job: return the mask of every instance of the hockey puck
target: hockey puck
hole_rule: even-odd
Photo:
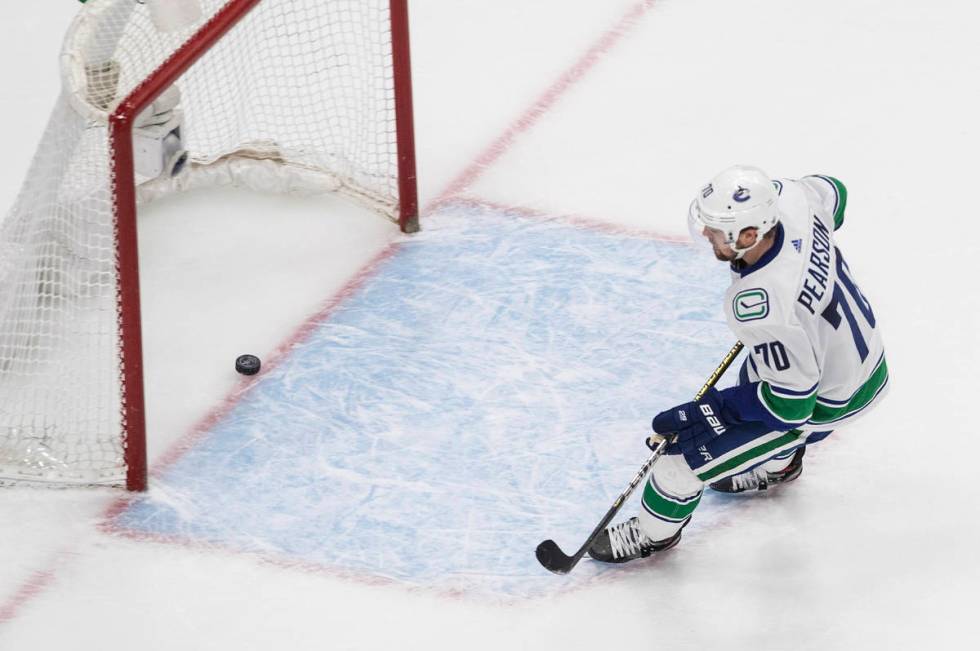
[[[259,358],[253,355],[245,354],[240,356],[236,359],[235,366],[237,372],[244,375],[254,375],[258,373],[261,367],[261,362]]]

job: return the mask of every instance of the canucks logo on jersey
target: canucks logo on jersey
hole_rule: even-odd
[[[733,298],[733,310],[736,320],[743,322],[765,318],[769,312],[769,296],[765,289],[761,288],[754,288],[741,291]]]

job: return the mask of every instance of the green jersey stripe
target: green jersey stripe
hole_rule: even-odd
[[[888,379],[888,370],[886,361],[883,356],[877,368],[846,405],[834,407],[818,403],[814,409],[810,422],[817,424],[825,424],[840,420],[866,407],[878,394]]]
[[[847,191],[843,183],[834,177],[828,176],[826,178],[833,184],[838,195],[838,202],[837,207],[833,216],[835,227],[835,231],[840,229],[844,221],[844,217],[847,201]]]
[[[791,443],[798,439],[802,432],[795,429],[789,431],[782,435],[763,444],[745,451],[702,473],[696,474],[701,481],[709,481],[715,478],[756,458],[766,458],[773,450]]]
[[[785,423],[804,423],[812,416],[817,397],[815,392],[808,396],[794,397],[779,395],[773,392],[768,382],[762,381],[759,386],[759,397],[762,403],[776,418]]]

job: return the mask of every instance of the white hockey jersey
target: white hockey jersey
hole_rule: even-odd
[[[776,180],[780,218],[772,248],[750,267],[732,266],[732,283],[726,294],[726,315],[729,324],[749,353],[742,375],[742,389],[731,396],[743,419],[764,421],[774,429],[833,429],[867,411],[884,395],[889,379],[880,332],[872,307],[858,286],[834,240],[834,233],[843,223],[847,194],[844,185],[829,176],[811,176],[796,180]]]

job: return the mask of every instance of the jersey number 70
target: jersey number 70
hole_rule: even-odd
[[[820,315],[836,330],[840,327],[842,320],[846,319],[859,355],[862,362],[867,358],[869,351],[853,311],[841,286],[842,284],[871,328],[875,327],[876,321],[870,304],[858,288],[849,275],[849,269],[839,250],[835,246],[837,278],[839,282],[835,282],[831,300]]]

